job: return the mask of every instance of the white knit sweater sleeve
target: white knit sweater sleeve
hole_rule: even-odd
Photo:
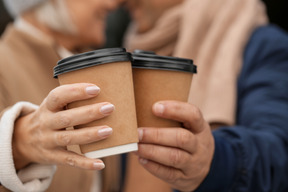
[[[0,121],[0,184],[12,191],[17,192],[38,192],[45,191],[49,186],[56,170],[56,166],[50,165],[33,164],[20,170],[19,172],[16,172],[13,160],[12,153],[12,138],[14,127],[14,122],[20,115],[24,115],[30,113],[39,107],[35,105],[27,102],[19,102],[4,113]]]

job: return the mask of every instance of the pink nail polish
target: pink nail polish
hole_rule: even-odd
[[[105,164],[103,163],[98,162],[94,162],[93,165],[94,168],[100,170],[105,168]]]
[[[148,160],[143,158],[139,158],[139,162],[144,165],[148,163]]]
[[[95,95],[99,93],[100,92],[100,88],[97,86],[90,86],[86,88],[86,93],[90,95]]]
[[[105,105],[100,108],[100,112],[103,114],[108,114],[112,112],[112,110],[113,112],[115,108],[114,105],[110,104],[106,104],[108,105]]]
[[[138,135],[139,141],[141,141],[143,137],[143,129],[138,129]]]
[[[113,130],[112,128],[108,127],[109,128],[105,128],[98,130],[98,134],[101,138],[102,137],[108,136],[112,134]]]
[[[163,114],[164,110],[164,105],[160,103],[156,103],[154,106],[154,111],[155,109],[156,113],[161,114]]]

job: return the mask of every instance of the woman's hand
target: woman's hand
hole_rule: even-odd
[[[112,133],[112,129],[104,125],[103,126],[82,128],[75,130],[65,130],[65,128],[81,124],[85,124],[102,118],[111,114],[114,109],[113,105],[109,103],[99,103],[76,108],[67,110],[64,110],[67,104],[76,101],[88,99],[97,96],[100,90],[98,87],[92,84],[80,83],[60,86],[51,91],[36,111],[20,118],[16,121],[13,139],[13,155],[16,169],[22,168],[31,162],[43,164],[57,164],[68,165],[86,169],[99,170],[105,168],[104,163],[100,160],[94,159],[90,159],[72,152],[66,150],[66,146],[69,145],[86,144],[107,138]]]
[[[160,117],[175,120],[183,123],[185,128],[139,128],[139,137],[140,141],[139,146],[139,151],[136,153],[139,157],[140,162],[149,172],[168,183],[174,188],[183,191],[192,191],[197,188],[208,174],[214,153],[214,139],[211,133],[210,126],[203,118],[201,113],[198,108],[190,104],[176,101],[163,101],[156,103],[153,107],[154,114]]]

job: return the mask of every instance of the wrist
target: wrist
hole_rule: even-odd
[[[22,148],[23,148],[23,145],[20,141],[22,140],[24,135],[21,133],[23,128],[26,128],[23,126],[25,123],[25,116],[21,117],[19,117],[15,122],[13,135],[12,140],[12,147],[13,159],[15,167],[17,171],[27,166],[31,163],[25,155],[25,154]]]

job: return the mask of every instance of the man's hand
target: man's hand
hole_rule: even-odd
[[[139,146],[139,151],[136,153],[139,157],[140,163],[150,172],[154,175],[170,184],[174,188],[183,191],[192,191],[197,188],[208,174],[214,153],[214,139],[211,132],[209,124],[205,121],[199,109],[191,104],[174,101],[163,101],[156,103],[153,107],[153,111],[155,115],[163,118],[175,120],[183,123],[184,128],[180,127],[174,128],[139,128],[139,137],[140,141]]]

